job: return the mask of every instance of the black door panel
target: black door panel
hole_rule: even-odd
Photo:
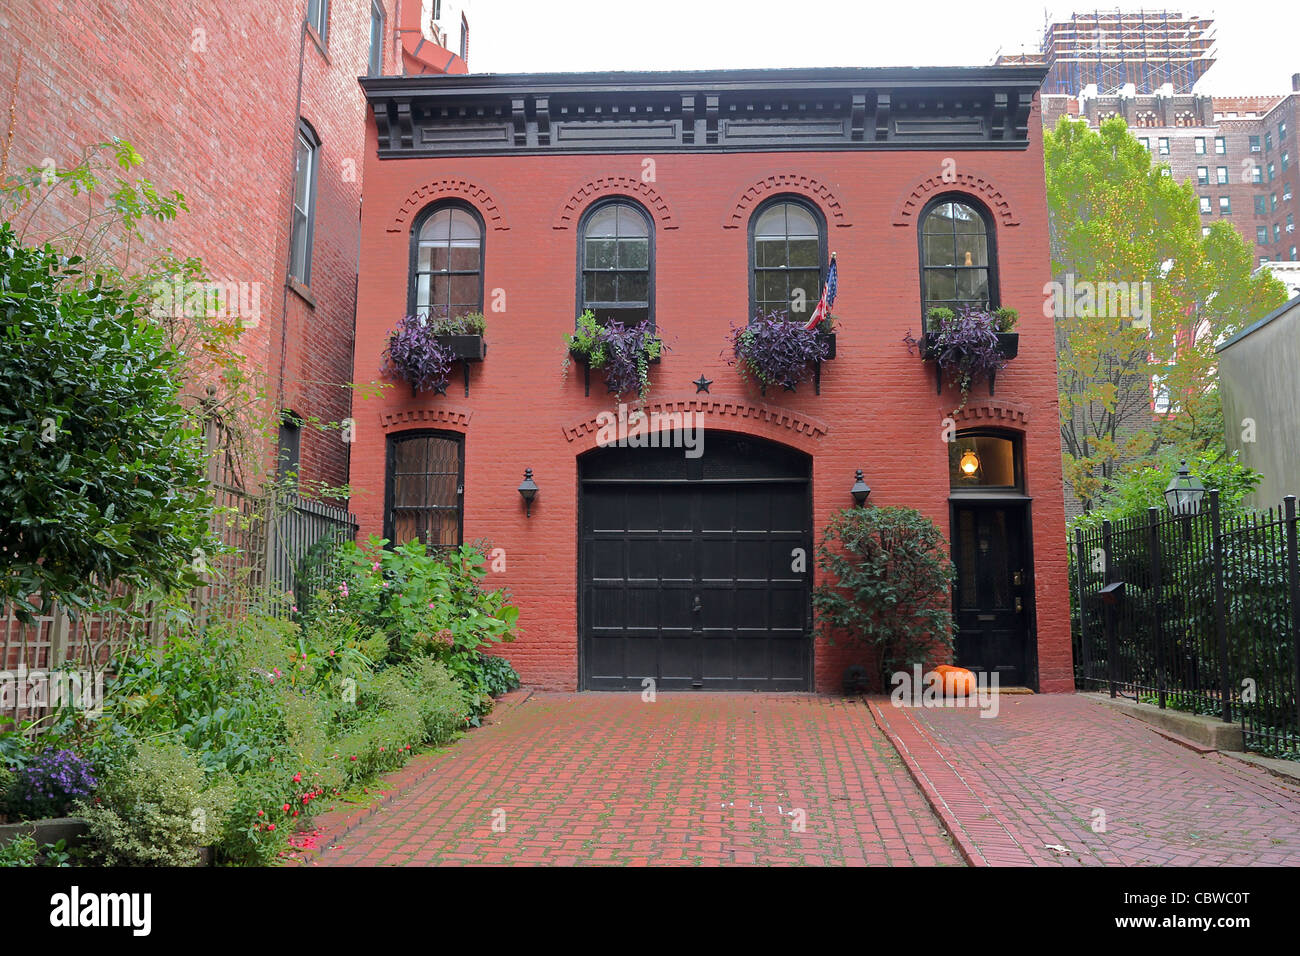
[[[954,506],[953,551],[957,574],[954,590],[954,612],[958,629],[956,640],[956,664],[978,672],[998,672],[1000,686],[1025,685],[1029,683],[1027,590],[1028,576],[1024,510],[1020,505],[964,504]]]
[[[663,456],[681,456],[680,449],[599,450],[583,461],[580,513],[580,638],[583,687],[590,689],[639,689],[648,676],[664,689],[807,690],[811,678],[810,578],[807,561],[793,571],[797,548],[807,555],[811,542],[807,463],[791,458],[786,448],[775,459],[763,456],[764,441],[709,435],[701,475],[719,475],[712,479],[680,478],[681,466]],[[659,481],[636,481],[635,474],[654,474]],[[746,462],[760,480],[745,481]]]

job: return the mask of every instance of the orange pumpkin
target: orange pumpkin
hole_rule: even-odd
[[[967,669],[950,665],[940,665],[934,668],[934,672],[940,675],[940,683],[944,696],[963,697],[969,696],[976,692],[976,679],[974,673]]]

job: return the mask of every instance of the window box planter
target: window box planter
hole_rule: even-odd
[[[436,336],[437,342],[452,353],[455,358],[467,362],[479,362],[484,360],[486,356],[486,343],[482,335],[474,334],[441,334]]]
[[[904,340],[910,347],[916,347],[922,360],[935,362],[936,394],[942,394],[944,372],[951,370],[957,378],[963,394],[963,406],[974,378],[987,378],[990,396],[994,394],[996,374],[1006,362],[1018,356],[1019,334],[1010,330],[1015,324],[1017,315],[1014,310],[1002,308],[992,312],[974,309],[966,310],[959,316],[946,309],[933,309],[927,317],[925,330],[918,340],[906,335]]]
[[[571,361],[576,361],[584,367],[584,394],[590,396],[590,373],[593,368],[604,371],[608,392],[621,396],[635,391],[639,402],[643,404],[649,392],[648,366],[659,364],[665,345],[648,321],[627,328],[617,320],[603,326],[589,310],[580,315],[575,333],[566,337],[567,353],[565,364],[565,374]]]
[[[823,325],[810,332],[798,323],[788,321],[783,314],[774,313],[767,316],[758,316],[743,327],[732,326],[730,339],[733,356],[732,361],[742,378],[752,378],[759,386],[762,394],[766,395],[768,385],[780,385],[789,391],[794,391],[798,383],[813,379],[816,393],[820,394],[821,363],[836,357],[837,334]]]

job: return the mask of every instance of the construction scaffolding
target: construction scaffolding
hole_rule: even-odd
[[[1215,61],[1213,20],[1168,11],[1074,13],[1068,21],[1047,23],[1039,53],[999,55],[998,64],[1034,62],[1050,67],[1041,91],[1075,96],[1094,83],[1099,95],[1115,95],[1131,84],[1133,94],[1154,94],[1171,85],[1174,93],[1188,93]]]

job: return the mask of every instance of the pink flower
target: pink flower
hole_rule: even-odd
[[[358,759],[356,755],[351,755],[350,760],[354,762]]]
[[[257,815],[258,817],[262,817],[265,815],[264,810],[259,810],[257,811]]]
[[[276,827],[277,826],[273,823],[267,825],[267,829],[270,831],[275,831]]]
[[[292,779],[296,783],[301,782],[301,773],[296,773]]]
[[[283,812],[289,812],[291,808],[289,803],[285,803],[282,808]]]
[[[290,610],[294,613],[298,613],[298,609],[296,605],[292,605]]]
[[[375,561],[372,566],[372,571],[376,572],[380,571],[381,567],[381,563],[379,561]]]
[[[335,655],[335,651],[331,649],[328,653],[329,658],[330,657],[334,657]]]

